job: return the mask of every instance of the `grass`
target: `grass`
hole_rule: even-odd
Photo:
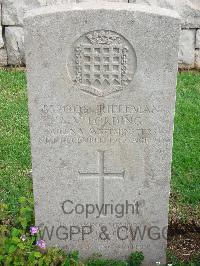
[[[174,140],[173,155],[172,178],[172,186],[175,192],[181,195],[180,196],[181,201],[185,203],[195,205],[199,203],[200,199],[200,74],[183,73],[178,76],[177,97],[176,109],[175,124]]]
[[[10,71],[4,70],[0,70],[0,148],[1,152],[0,157],[0,200],[8,204],[12,212],[16,211],[18,197],[30,195],[31,187],[30,179],[27,174],[31,168],[31,162],[29,138],[28,119],[27,102],[26,81],[24,72],[12,70]]]
[[[29,136],[28,123],[27,96],[25,72],[16,70],[6,70],[0,69],[0,147],[1,151],[0,160],[0,195],[1,201],[9,205],[10,210],[15,213],[18,207],[17,202],[18,198],[22,196],[29,196],[31,192],[31,180],[28,173],[31,171],[31,162]],[[183,215],[187,216],[188,208],[197,210],[200,202],[200,145],[199,146],[200,137],[200,73],[185,72],[178,75],[177,98],[174,140],[172,174],[172,193],[171,210],[175,205],[184,207]]]

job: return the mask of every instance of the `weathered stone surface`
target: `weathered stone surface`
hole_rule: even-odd
[[[1,2],[2,0],[0,2],[0,21],[2,21],[2,6]],[[0,24],[1,26],[1,22]]]
[[[198,29],[196,33],[196,48],[199,48],[200,50],[200,29]]]
[[[63,4],[76,3],[76,0],[45,0],[47,1],[46,5],[52,5],[59,4]]]
[[[196,28],[200,27],[200,4],[199,0],[129,0],[130,3],[145,4],[152,6],[158,6],[162,8],[166,8],[174,10],[178,12],[182,19],[182,27],[187,28]]]
[[[6,27],[5,32],[5,36],[6,46],[8,57],[8,64],[11,65],[21,65],[25,64],[24,44],[24,33],[23,28],[19,27]]]
[[[7,54],[5,49],[0,49],[0,66],[6,66],[7,64]]]
[[[0,25],[0,48],[4,47],[4,43],[2,33],[2,27]]]
[[[93,0],[23,0],[19,1],[13,0],[2,0],[3,6],[3,20],[2,18],[3,25],[23,25],[23,19],[24,13],[28,10],[42,6],[54,4],[62,4],[76,2],[80,2],[95,1]],[[164,8],[169,8],[179,12],[182,18],[182,23],[183,27],[191,28],[196,28],[200,27],[200,5],[199,0],[195,1],[196,0],[186,0],[182,1],[178,0],[130,0],[130,3],[145,4],[154,6],[158,6]],[[128,0],[101,0],[103,1],[124,2],[128,2]]]
[[[74,2],[77,0],[22,0],[18,1],[14,0],[2,0],[2,24],[5,25],[15,25],[22,26],[23,24],[23,18],[25,13],[29,10],[43,6],[54,4],[58,4]]]
[[[143,4],[151,6],[155,6],[155,7],[157,6],[163,8],[171,9],[175,9],[176,5],[176,1],[174,0],[163,0],[165,1],[161,0],[129,0],[130,3],[141,4]]]
[[[128,3],[128,0],[105,0],[103,1],[112,2],[121,2]]]
[[[200,49],[197,49],[195,52],[195,68],[199,70],[200,70]]]
[[[181,33],[179,48],[179,59],[180,67],[183,68],[192,68],[194,67],[195,57],[195,37],[196,31],[194,30],[190,30],[184,29],[186,30],[182,30]]]
[[[101,0],[99,1],[113,2],[121,2],[128,3],[128,0]],[[76,0],[77,3],[85,2],[89,2],[94,3],[94,0]]]
[[[175,105],[175,93],[180,22],[176,14],[172,11],[135,5],[103,2],[105,3],[83,4],[41,9],[30,12],[25,20],[25,26],[30,122],[36,223],[42,227],[47,226],[52,235],[51,241],[45,232],[44,237],[49,245],[57,245],[68,250],[74,249],[79,250],[82,257],[87,257],[97,252],[106,257],[125,258],[134,250],[143,250],[146,259],[144,265],[154,265],[158,261],[165,264],[166,228],[168,221],[168,203],[170,182],[173,124]],[[144,233],[144,240],[140,239],[138,230],[134,239],[136,228]],[[105,212],[99,216],[97,211],[103,207]],[[87,217],[86,208],[89,212]]]
[[[39,7],[46,4],[46,0],[22,0],[18,1],[14,0],[2,0],[2,24],[5,25],[18,25],[22,26],[23,24],[23,18],[26,11],[33,8]]]

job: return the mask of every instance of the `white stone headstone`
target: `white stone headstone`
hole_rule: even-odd
[[[69,251],[75,249],[80,251],[81,257],[86,258],[95,253],[100,253],[107,258],[126,258],[132,251],[141,250],[145,256],[144,265],[153,265],[157,262],[165,263],[166,238],[172,150],[173,123],[175,108],[175,94],[180,21],[176,13],[170,10],[120,3],[107,3],[86,3],[63,6],[43,8],[31,11],[25,18],[25,32],[31,139],[36,222],[44,231],[44,237],[50,246],[57,245]]]

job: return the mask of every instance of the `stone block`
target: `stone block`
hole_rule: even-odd
[[[198,70],[200,70],[200,49],[197,49],[195,52],[195,68]]]
[[[6,27],[5,32],[5,39],[7,52],[8,58],[8,64],[11,65],[24,65],[25,63],[24,43],[24,32],[23,28],[19,27]]]
[[[157,6],[163,8],[171,9],[177,12],[178,12],[181,17],[182,21],[182,27],[185,28],[199,28],[200,26],[200,7],[199,0],[129,0],[129,3],[142,4],[153,6]]]
[[[41,6],[46,5],[46,0],[19,0],[21,1],[15,0],[2,0],[2,25],[10,26],[10,25],[14,26],[12,25],[22,26],[23,24],[23,18],[26,11],[31,9],[36,8]]]
[[[196,48],[200,49],[200,29],[198,29],[196,33]]]
[[[128,0],[102,0],[100,1],[111,2],[121,2],[128,3]],[[85,2],[89,2],[94,3],[94,0],[76,0],[77,3]]]
[[[196,31],[192,29],[190,30],[185,29],[181,31],[180,43],[179,48],[179,63],[181,68],[192,68],[194,67],[195,59],[195,37]]]
[[[7,53],[5,49],[0,49],[0,66],[6,66],[7,64]]]
[[[46,4],[47,5],[54,5],[65,4],[76,3],[76,0],[45,0],[47,1]]]
[[[4,42],[2,34],[3,32],[2,33],[2,28],[0,25],[0,49],[4,47]]]
[[[0,2],[0,23],[2,20],[2,1],[1,3],[2,0]],[[1,22],[0,25],[1,27]]]
[[[21,1],[15,0],[2,0],[2,25],[11,26],[15,25],[16,26],[22,26],[23,24],[23,20],[25,13],[29,10],[40,7],[49,5],[58,4],[63,4],[75,2],[77,0],[19,0]]]

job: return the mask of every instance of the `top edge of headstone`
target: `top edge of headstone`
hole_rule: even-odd
[[[172,10],[163,8],[146,6],[147,5],[135,4],[126,3],[106,2],[97,2],[93,3],[89,2],[90,3],[70,3],[62,5],[53,5],[34,9],[27,12],[24,17],[24,21],[29,20],[27,19],[48,14],[61,13],[71,11],[76,11],[97,10],[108,10],[119,11],[119,10],[145,13],[150,14],[161,16],[170,17],[176,19],[180,19],[180,17],[177,12]]]

